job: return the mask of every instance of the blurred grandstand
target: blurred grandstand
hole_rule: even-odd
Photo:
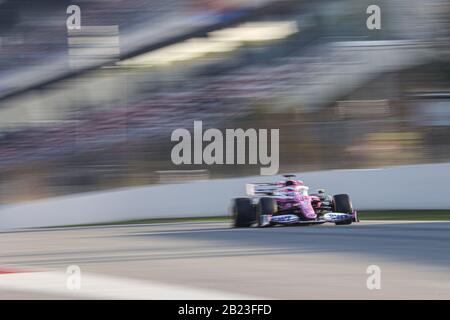
[[[280,128],[280,171],[301,171],[335,168],[357,168],[450,160],[450,63],[449,59],[450,7],[446,1],[428,0],[412,7],[411,1],[376,1],[383,11],[382,30],[367,30],[366,25],[366,9],[372,1],[351,0],[331,1],[217,1],[195,0],[38,1],[0,1],[0,201],[10,202],[85,191],[161,182],[161,173],[170,170],[199,170],[205,176],[213,178],[257,174],[258,166],[174,166],[170,160],[170,134],[176,128],[192,128],[193,120],[203,120],[204,127],[231,128]],[[111,46],[98,45],[112,34],[89,33],[80,35],[83,41],[72,41],[65,27],[66,9],[72,3],[82,8],[82,27],[113,27],[117,41],[113,41],[116,55],[101,54],[113,50]],[[84,63],[73,68],[73,48],[82,54]]]

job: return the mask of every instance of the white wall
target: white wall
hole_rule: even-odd
[[[245,195],[245,182],[270,182],[277,178],[257,176],[234,179],[214,180],[173,185],[161,185],[131,188],[69,196],[9,206],[0,207],[0,229],[81,224],[97,223],[124,220],[151,218],[209,216],[219,216],[227,214],[231,198]],[[407,166],[378,169],[350,170],[339,170],[299,173],[298,177],[311,187],[311,191],[324,187],[330,194],[349,193],[356,209],[450,209],[450,163],[443,164]]]

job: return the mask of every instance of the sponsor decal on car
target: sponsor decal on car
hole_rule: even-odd
[[[283,223],[291,223],[299,221],[299,217],[298,216],[289,214],[290,215],[285,215],[273,216],[271,220],[272,222]]]
[[[336,221],[345,220],[351,218],[352,216],[348,214],[342,213],[330,212],[332,213],[327,213],[322,217],[326,220],[329,221]]]

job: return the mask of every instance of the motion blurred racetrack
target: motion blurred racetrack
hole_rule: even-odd
[[[41,229],[8,232],[0,234],[0,241],[9,245],[3,246],[0,264],[5,273],[0,273],[0,299],[193,299],[252,299],[256,298],[279,299],[446,299],[450,298],[450,278],[448,270],[450,263],[450,222],[374,221],[362,221],[361,223],[338,227],[327,225],[304,227],[278,227],[267,229],[233,229],[228,222],[194,222]],[[69,290],[67,268],[76,264],[81,270],[81,289]],[[367,270],[373,264],[381,269],[381,289],[368,290],[367,283],[369,276]]]

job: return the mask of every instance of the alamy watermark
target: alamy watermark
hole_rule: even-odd
[[[224,135],[221,130],[214,128],[210,128],[203,132],[203,125],[202,121],[194,121],[193,138],[189,130],[182,128],[177,129],[172,132],[171,139],[172,142],[178,142],[172,149],[171,156],[172,162],[177,165],[190,164],[200,165],[202,164],[211,165],[215,164],[220,165],[247,164],[254,165],[259,164],[264,167],[260,168],[260,175],[274,175],[278,173],[279,167],[279,129],[249,129],[245,130],[241,129],[226,129]],[[270,139],[270,155],[268,146]],[[203,142],[209,142],[205,147]]]
[[[68,275],[66,283],[66,286],[68,290],[80,290],[81,288],[81,268],[77,265],[70,265],[66,270],[66,274]]]
[[[66,25],[68,30],[80,30],[81,28],[81,10],[79,6],[77,5],[71,5],[67,7],[66,12],[69,16],[66,20]]]
[[[381,288],[381,268],[377,265],[371,265],[367,267],[366,272],[369,276],[366,281],[366,285],[369,290],[380,290]]]
[[[366,25],[369,30],[380,30],[381,28],[381,8],[377,5],[371,5],[367,7],[366,13],[371,15],[367,18],[366,22]]]

